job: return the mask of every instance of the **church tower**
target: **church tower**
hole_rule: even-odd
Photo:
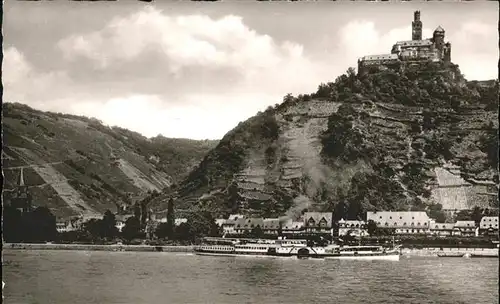
[[[32,197],[28,190],[28,186],[25,185],[23,171],[21,167],[18,179],[17,191],[15,191],[13,196],[11,199],[11,205],[22,212],[27,212],[31,211],[32,205]]]
[[[420,11],[415,11],[414,14],[414,20],[412,23],[412,40],[422,40],[422,23],[420,20]]]

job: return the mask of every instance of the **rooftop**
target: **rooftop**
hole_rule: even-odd
[[[429,40],[431,39],[426,39],[422,40],[414,40],[400,41],[396,42],[395,46],[396,45],[401,46],[419,46],[432,45],[432,42]]]
[[[388,60],[386,59],[392,60],[396,60],[398,59],[398,55],[396,54],[383,54],[379,55],[370,55],[364,56],[360,59],[363,60],[385,60],[383,59]]]
[[[444,33],[445,32],[443,28],[440,26],[438,26],[435,30],[434,32],[443,32]]]

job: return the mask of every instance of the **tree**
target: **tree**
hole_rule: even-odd
[[[140,237],[141,231],[141,225],[140,221],[137,217],[133,216],[129,218],[128,218],[122,230],[122,235],[127,241],[131,241],[132,239]]]
[[[159,238],[171,238],[173,235],[173,231],[170,229],[172,228],[168,223],[160,223],[156,229],[155,230],[154,234]]]
[[[283,103],[288,103],[293,102],[294,98],[292,94],[290,93],[288,93],[288,94],[284,96],[283,101]]]
[[[446,220],[446,215],[442,210],[442,205],[440,204],[434,204],[429,207],[429,211],[428,213],[430,218],[436,219],[434,220],[439,223],[444,223]]]
[[[180,225],[176,227],[175,232],[175,239],[181,241],[192,241],[194,240],[194,236],[188,223],[181,223]]]
[[[2,232],[5,242],[21,242],[23,239],[23,229],[22,224],[23,224],[21,211],[17,210],[17,209],[10,206],[4,206],[3,211],[3,223]]]
[[[86,222],[82,225],[82,229],[87,238],[93,241],[95,241],[99,239],[101,235],[101,224],[102,220],[93,218]]]
[[[471,219],[474,220],[476,226],[479,226],[480,223],[484,213],[483,209],[477,206],[475,206],[472,211]]]
[[[366,227],[367,227],[367,230],[370,236],[374,236],[377,235],[378,229],[377,225],[373,220],[369,220]]]
[[[165,229],[166,229],[166,237],[171,238],[173,235],[174,227],[175,223],[174,206],[174,202],[173,198],[170,198],[168,203],[167,210],[167,221]]]
[[[348,78],[350,79],[354,79],[356,77],[356,73],[355,68],[351,67],[350,66],[346,72]]]
[[[38,242],[53,241],[57,239],[56,218],[47,207],[39,207],[31,212],[25,213],[22,217],[23,225],[25,228],[25,234],[24,241],[29,242]]]
[[[100,232],[100,236],[104,238],[113,238],[117,236],[118,234],[118,230],[116,227],[116,220],[115,216],[110,210],[106,210],[103,217],[102,221],[100,223],[101,228]]]
[[[260,226],[261,225],[258,225],[252,229],[250,233],[251,237],[256,238],[261,238],[265,235],[264,234]]]

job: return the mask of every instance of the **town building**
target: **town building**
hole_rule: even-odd
[[[483,234],[485,233],[494,234],[498,233],[499,229],[498,222],[499,217],[497,216],[483,216],[481,220],[479,226],[479,232]]]
[[[453,235],[458,236],[474,236],[477,234],[476,231],[476,226],[474,221],[457,221],[454,225]]]
[[[263,230],[264,223],[264,219],[262,218],[238,218],[235,222],[235,224],[234,229],[236,234],[242,234],[251,232],[253,229],[258,227]]]
[[[78,219],[69,219],[71,220],[60,221],[56,222],[56,229],[58,233],[62,233],[79,230],[80,226],[78,222]]]
[[[236,225],[236,221],[239,219],[245,218],[245,216],[240,214],[230,214],[228,218],[223,221],[220,221],[223,232],[223,235],[231,235],[236,234],[235,225]]]
[[[390,68],[397,69],[405,65],[411,65],[418,64],[422,62],[451,62],[451,44],[445,41],[445,31],[440,25],[436,28],[431,38],[422,39],[422,22],[420,19],[420,11],[414,11],[414,19],[412,23],[412,39],[410,40],[396,42],[392,47],[391,54],[373,55],[364,56],[358,60],[358,73],[362,74],[374,69],[378,70]]]
[[[330,212],[306,212],[304,215],[304,227],[306,233],[332,233],[333,223],[333,214]]]
[[[127,215],[116,215],[115,217],[116,223],[115,227],[117,228],[119,232],[122,232],[123,227],[124,227],[126,222],[128,219],[129,218],[133,216],[134,215],[129,214]]]
[[[293,235],[303,233],[304,229],[304,221],[293,221],[292,219],[288,219],[288,220],[282,222],[282,233],[286,235]]]
[[[338,236],[344,236],[349,235],[357,237],[363,237],[368,235],[368,233],[365,221],[353,220],[347,220],[341,219],[338,223],[339,227],[338,232]]]
[[[375,222],[378,228],[384,228],[394,230],[395,234],[428,234],[431,221],[426,212],[420,211],[400,211],[396,212],[388,211],[380,211],[378,212],[367,212],[367,221],[371,220]]]
[[[454,223],[438,223],[432,222],[430,226],[430,233],[431,235],[445,237],[452,236],[454,231],[455,225]]]
[[[263,225],[262,229],[265,234],[274,235],[278,235],[280,230],[280,222],[279,218],[264,218],[263,221]]]
[[[226,219],[220,218],[219,219],[215,219],[215,222],[217,226],[222,227],[223,225],[226,221]]]

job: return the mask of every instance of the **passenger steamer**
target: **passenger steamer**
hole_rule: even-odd
[[[399,260],[400,256],[399,248],[395,247],[387,249],[381,246],[347,246],[331,245],[320,247],[308,246],[306,240],[247,240],[225,239],[217,239],[214,238],[206,240],[207,244],[195,247],[195,253],[201,255],[243,256],[291,257],[302,258],[339,259],[390,260]]]

